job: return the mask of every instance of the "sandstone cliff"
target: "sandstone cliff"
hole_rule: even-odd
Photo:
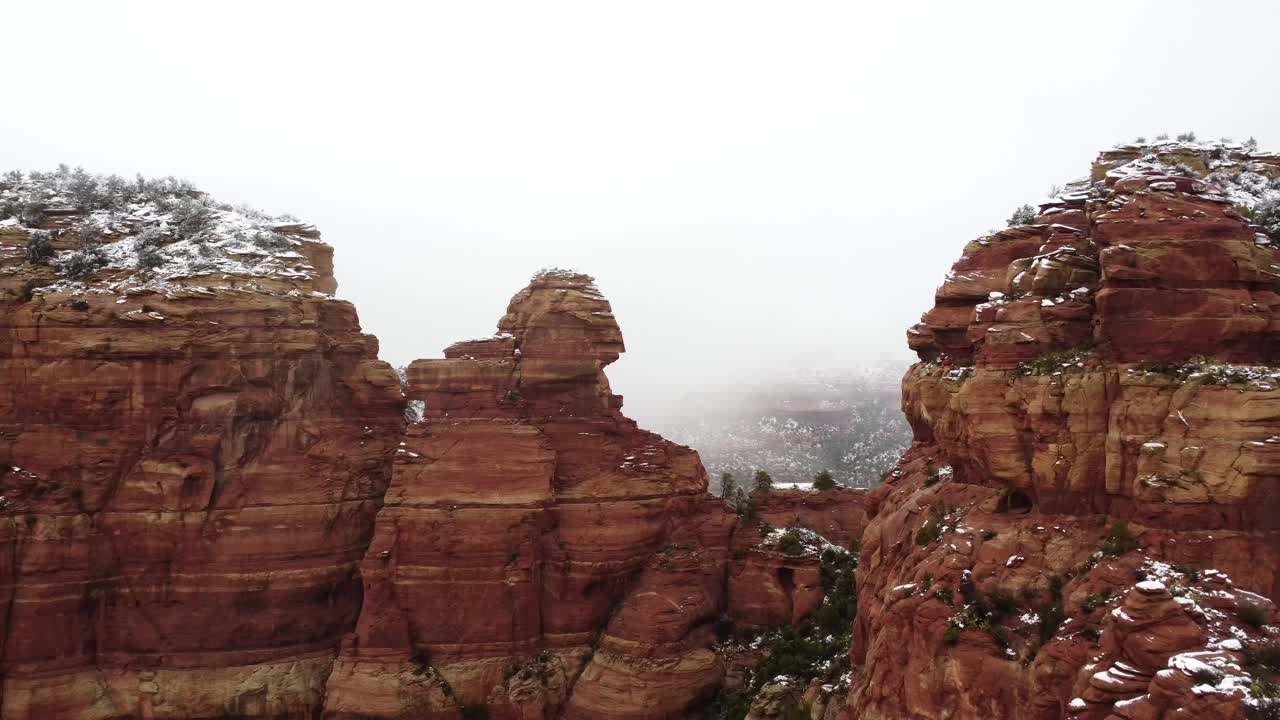
[[[877,495],[880,510],[863,534],[857,626],[850,656],[858,669],[847,703],[850,719],[963,718],[1159,720],[1242,717],[1265,706],[1275,687],[1275,598],[1280,592],[1280,495],[1276,491],[1280,404],[1277,318],[1280,260],[1270,224],[1280,192],[1280,157],[1237,146],[1164,141],[1106,151],[1094,163],[1091,174],[1041,206],[1033,221],[972,241],[937,292],[936,304],[907,335],[921,359],[903,378],[903,408],[914,431],[915,443]]]
[[[544,272],[514,297],[495,337],[453,345],[444,359],[414,362],[404,385],[360,328],[352,305],[333,298],[332,252],[307,225],[216,202],[180,180],[128,181],[62,168],[52,173],[8,174],[0,182],[0,323],[7,381],[0,405],[0,716],[8,720],[508,717],[675,718],[712,699],[729,673],[746,678],[761,652],[731,653],[722,642],[736,622],[748,630],[797,622],[831,606],[828,541],[800,527],[808,525],[844,543],[863,531],[868,499],[864,492],[770,493],[754,496],[759,522],[746,522],[706,490],[706,475],[695,452],[641,429],[623,415],[603,371],[624,349],[611,309],[587,276]],[[851,593],[852,565],[843,563],[844,593]]]
[[[362,568],[366,603],[329,680],[325,717],[337,719],[454,717],[485,712],[491,717],[676,718],[716,694],[726,669],[715,648],[717,624],[731,618],[746,626],[768,626],[804,617],[823,604],[815,553],[784,557],[718,499],[706,494],[707,477],[695,452],[639,428],[620,412],[621,398],[611,392],[604,370],[624,348],[611,308],[586,275],[549,271],[513,298],[494,338],[456,343],[441,360],[420,360],[408,367],[408,397],[424,401],[425,418],[409,428],[397,452],[392,481]],[[867,516],[853,508],[832,516],[780,495],[760,503],[762,514],[798,523],[820,519],[822,529],[857,523],[841,533],[860,532]],[[863,500],[832,494],[827,507],[858,504]]]
[[[377,359],[377,341],[361,332],[353,306],[332,298],[331,249],[307,226],[216,203],[182,183],[97,178],[64,169],[47,175],[8,175],[0,181],[0,357],[5,376],[0,413],[0,657],[4,675],[0,715],[7,720],[66,720],[122,718],[308,717],[319,704],[339,638],[353,628],[362,601],[358,571],[387,482],[404,404],[395,372]]]

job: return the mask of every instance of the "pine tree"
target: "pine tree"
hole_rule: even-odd
[[[835,489],[836,485],[832,473],[825,469],[815,474],[813,486],[816,490],[823,491]]]
[[[758,492],[769,492],[773,487],[773,482],[771,477],[768,472],[762,469],[758,469],[754,474],[753,483],[753,493]]]
[[[731,505],[734,505],[736,498],[736,492],[737,486],[733,474],[729,472],[723,472],[720,478],[721,483],[720,492],[720,496]]]

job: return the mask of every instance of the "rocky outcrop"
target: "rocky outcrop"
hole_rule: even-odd
[[[329,681],[326,717],[454,717],[460,708],[481,704],[512,717],[538,717],[563,710],[566,717],[671,717],[715,689],[723,670],[711,649],[712,625],[724,606],[723,579],[736,518],[723,503],[705,494],[706,476],[695,452],[642,430],[620,413],[621,398],[611,392],[603,371],[624,349],[611,309],[587,276],[549,272],[513,298],[496,337],[450,346],[443,360],[419,360],[408,368],[408,396],[425,401],[425,421],[410,428],[397,454],[391,486],[362,569],[367,596],[360,620]]]
[[[1104,152],[1085,179],[1042,206],[1033,224],[1010,228],[970,243],[937,292],[935,305],[907,335],[921,359],[903,380],[903,408],[916,436],[913,447],[874,497],[879,509],[863,536],[859,581],[859,614],[850,656],[858,669],[848,701],[849,717],[877,718],[1198,718],[1239,716],[1248,692],[1194,692],[1169,663],[1188,652],[1214,652],[1216,615],[1195,614],[1154,584],[1133,584],[1156,563],[1192,574],[1211,569],[1243,591],[1274,597],[1280,592],[1280,518],[1273,451],[1280,436],[1275,318],[1280,259],[1271,236],[1248,221],[1280,198],[1280,158],[1232,146],[1167,143]],[[1215,611],[1224,618],[1252,613],[1233,596]],[[1188,581],[1183,590],[1193,597],[1211,593]]]
[[[811,529],[830,542],[846,547],[859,540],[870,518],[876,511],[875,497],[866,490],[838,487],[831,490],[818,492],[803,490],[780,489],[758,496],[754,503],[754,514],[771,526],[782,528],[797,526]]]
[[[1276,647],[1265,629],[1237,621],[1238,608],[1252,608],[1252,620],[1262,626],[1276,622],[1275,604],[1265,598],[1234,587],[1229,578],[1213,570],[1202,573],[1182,573],[1163,563],[1149,563],[1142,571],[1152,577],[1136,584],[1104,618],[1100,653],[1093,655],[1077,677],[1067,715],[1072,720],[1207,718],[1246,718],[1268,670],[1251,657],[1262,647]]]
[[[493,338],[454,344],[441,360],[419,360],[408,367],[408,397],[424,401],[424,419],[410,427],[396,455],[393,478],[362,568],[366,599],[356,631],[346,640],[328,684],[325,715],[329,719],[454,717],[483,708],[492,717],[677,718],[716,693],[727,670],[715,642],[726,626],[765,627],[797,621],[821,607],[824,596],[816,551],[802,544],[785,552],[753,522],[743,525],[726,504],[706,494],[707,477],[695,452],[639,428],[620,412],[621,398],[611,392],[604,370],[624,348],[611,308],[586,275],[550,271],[514,297]],[[865,494],[783,492],[756,495],[760,516],[850,537],[865,524]]]
[[[822,607],[825,595],[816,534],[794,549],[706,493],[706,474],[695,452],[641,429],[624,416],[602,370],[624,350],[610,307],[586,275],[545,272],[514,298],[495,338],[460,343],[408,369],[407,394],[348,304],[333,298],[332,251],[311,227],[216,202],[184,183],[96,177],[64,168],[52,174],[6,175],[0,184],[0,359],[9,378],[0,401],[0,715],[7,720],[473,717],[676,718],[718,691],[726,669],[717,640],[741,613],[743,628],[798,621]],[[817,528],[844,541],[862,531],[864,494],[783,492],[756,496],[763,520]]]
[[[116,718],[308,717],[318,708],[339,639],[355,626],[362,594],[358,571],[387,482],[403,405],[395,371],[377,359],[377,341],[361,332],[354,307],[332,297],[331,251],[311,228],[219,205],[179,183],[136,184],[66,172],[37,177],[8,176],[0,185],[0,205],[21,201],[22,222],[0,213],[0,358],[6,380],[0,398],[0,653],[3,681],[0,715],[7,720],[102,720]]]

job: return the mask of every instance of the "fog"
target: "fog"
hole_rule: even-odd
[[[1098,149],[1138,136],[1194,130],[1202,137],[1258,137],[1264,148],[1280,149],[1280,108],[1274,49],[1262,29],[1280,27],[1280,4],[1272,2],[881,3],[735,2],[202,3],[8,2],[3,13],[9,100],[0,115],[0,166],[31,170],[67,163],[98,172],[184,176],[220,199],[293,214],[318,225],[335,249],[340,296],[357,303],[364,328],[380,338],[383,358],[397,365],[438,354],[454,340],[490,334],[511,295],[544,265],[575,268],[595,275],[622,324],[629,352],[609,372],[632,417],[654,425],[706,386],[826,369],[908,364],[903,331],[929,306],[932,292],[967,240],[1002,224],[1015,207],[1084,174]]]

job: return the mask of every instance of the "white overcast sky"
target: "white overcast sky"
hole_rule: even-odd
[[[184,176],[220,199],[295,214],[318,225],[335,248],[340,295],[357,303],[364,328],[380,337],[383,358],[397,364],[438,354],[451,341],[491,333],[509,298],[540,266],[570,266],[595,275],[621,321],[629,351],[609,373],[633,416],[650,421],[699,386],[753,375],[907,361],[903,330],[929,306],[932,292],[966,241],[1002,223],[1016,205],[1040,198],[1050,185],[1082,176],[1099,148],[1140,135],[1194,130],[1202,136],[1257,136],[1265,148],[1280,149],[1280,85],[1273,31],[1280,26],[1278,2],[579,2],[49,2],[6,0],[1,13],[8,101],[0,112],[0,166],[44,170],[62,162],[100,172]]]

